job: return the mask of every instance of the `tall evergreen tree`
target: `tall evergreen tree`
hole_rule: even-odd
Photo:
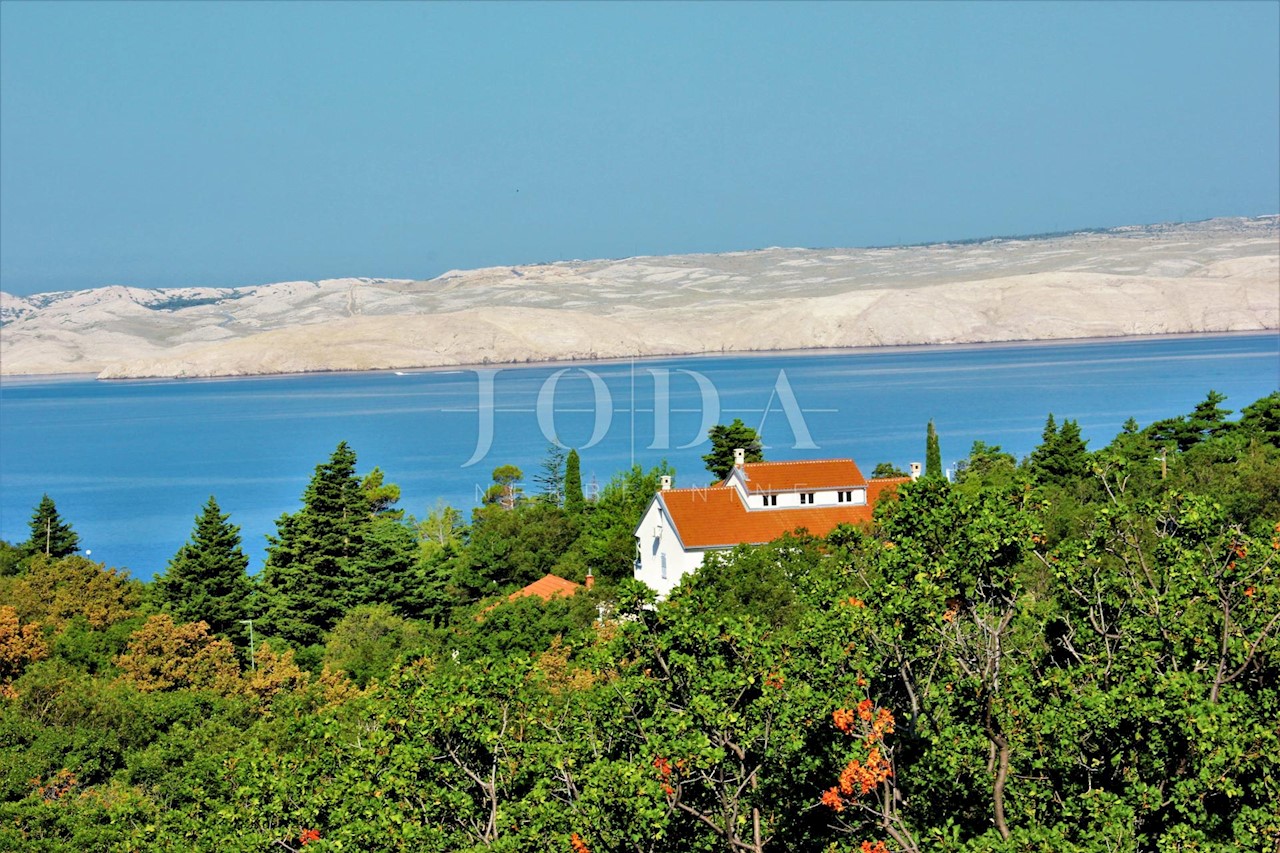
[[[1059,429],[1051,412],[1046,421],[1041,444],[1034,449],[1028,460],[1030,469],[1037,480],[1043,484],[1062,484],[1081,476],[1088,470],[1088,452],[1078,422],[1069,419],[1064,421]]]
[[[70,525],[62,520],[53,501],[48,495],[44,494],[35,510],[30,523],[31,536],[23,548],[29,555],[40,554],[56,559],[72,555],[79,550],[79,538]]]
[[[563,500],[563,493],[565,477],[566,452],[558,443],[553,442],[548,445],[545,457],[541,463],[539,472],[534,479],[537,484],[541,489],[540,499],[555,506],[560,506]]]
[[[930,420],[927,428],[925,477],[935,479],[944,477],[942,466],[939,441],[934,422]]]
[[[728,477],[734,466],[734,450],[740,448],[745,450],[745,462],[763,462],[762,442],[756,430],[744,424],[741,419],[735,418],[731,424],[713,426],[708,434],[712,446],[710,452],[702,457],[708,471],[712,473],[718,483]]]
[[[319,465],[305,491],[302,510],[278,518],[276,536],[268,536],[268,556],[260,579],[265,608],[264,621],[270,634],[303,645],[319,642],[322,633],[334,624],[346,608],[352,583],[350,560],[361,552],[373,509],[356,471],[356,453],[343,441],[337,447],[328,462]]]
[[[573,516],[581,513],[585,505],[580,468],[580,458],[575,448],[571,449],[566,457],[564,487],[564,506],[567,513]]]
[[[213,633],[224,635],[240,647],[245,631],[241,621],[251,616],[249,608],[252,585],[247,573],[248,559],[241,547],[240,528],[230,523],[230,515],[222,512],[214,496],[210,496],[201,513],[196,518],[192,536],[169,562],[167,572],[156,580],[156,588],[167,612],[180,622],[205,621]]]

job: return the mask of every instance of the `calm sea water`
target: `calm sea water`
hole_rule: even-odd
[[[581,451],[584,481],[602,483],[634,461],[648,467],[666,458],[678,469],[677,485],[704,483],[705,424],[739,417],[762,430],[770,459],[852,456],[866,472],[879,462],[923,460],[926,422],[936,421],[946,466],[963,457],[976,438],[1023,457],[1037,444],[1047,414],[1076,419],[1093,447],[1107,443],[1130,415],[1141,423],[1188,412],[1212,388],[1226,394],[1236,409],[1280,387],[1280,337],[1270,334],[1021,346],[890,349],[847,354],[697,358],[492,370],[392,372],[219,380],[101,382],[85,380],[0,382],[0,538],[25,541],[31,512],[44,491],[50,494],[94,557],[147,579],[160,570],[191,532],[194,516],[211,493],[240,527],[255,571],[277,516],[296,509],[313,470],[344,439],[357,451],[361,472],[379,465],[402,488],[404,509],[421,517],[440,499],[469,512],[497,464],[516,463],[532,481],[552,435]]]

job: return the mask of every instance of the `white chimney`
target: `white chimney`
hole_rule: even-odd
[[[918,480],[921,474],[921,463],[917,462],[910,462],[910,477],[913,481]]]
[[[660,478],[660,486],[661,490],[669,490],[672,485],[672,477],[669,475],[662,475]]]
[[[742,467],[745,463],[745,448],[735,448],[733,452],[734,454],[734,463],[735,467]]]

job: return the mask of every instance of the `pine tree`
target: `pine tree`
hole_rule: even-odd
[[[41,554],[57,559],[71,555],[79,551],[79,538],[70,525],[62,520],[53,500],[45,493],[36,508],[30,523],[31,536],[23,549],[30,555]]]
[[[1061,484],[1083,475],[1088,468],[1088,452],[1078,422],[1065,419],[1060,429],[1057,426],[1052,412],[1048,417],[1042,436],[1042,443],[1034,449],[1028,460],[1029,466],[1037,481],[1044,484]]]
[[[579,453],[574,449],[569,451],[565,466],[564,493],[564,508],[569,515],[577,515],[583,511],[585,504],[582,487]]]
[[[930,419],[927,428],[925,477],[935,479],[944,477],[938,437],[934,423]]]
[[[730,425],[717,425],[711,428],[708,434],[712,447],[710,452],[702,457],[708,471],[712,473],[718,483],[728,477],[734,466],[734,449],[745,449],[745,462],[763,462],[762,443],[756,430],[746,425],[737,417]]]
[[[560,506],[562,502],[565,477],[566,452],[560,445],[553,442],[548,445],[545,457],[540,465],[540,470],[534,481],[541,489],[540,499],[555,506]]]
[[[346,608],[352,583],[351,560],[361,552],[373,509],[356,473],[356,453],[343,441],[338,446],[328,461],[318,466],[303,496],[303,508],[293,515],[286,514],[277,520],[277,535],[268,537],[268,556],[260,581],[265,605],[264,620],[268,633],[295,644],[317,643],[322,633],[334,624]]]
[[[156,588],[165,609],[179,622],[205,621],[213,633],[228,637],[239,648],[246,632],[240,621],[248,618],[252,585],[247,573],[248,559],[241,547],[240,528],[230,523],[230,516],[222,512],[214,497],[210,496],[201,514],[196,517],[192,536],[169,562],[167,573],[156,579]]]

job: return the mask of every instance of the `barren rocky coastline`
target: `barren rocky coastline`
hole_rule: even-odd
[[[1129,227],[1040,238],[996,239],[922,246],[854,249],[769,249],[745,252],[565,262],[449,272],[431,280],[341,279],[232,288],[196,287],[151,290],[121,286],[20,297],[0,292],[0,374],[93,373],[103,378],[204,377],[344,370],[399,369],[474,364],[915,344],[946,344],[1280,329],[1280,216],[1181,224]]]

